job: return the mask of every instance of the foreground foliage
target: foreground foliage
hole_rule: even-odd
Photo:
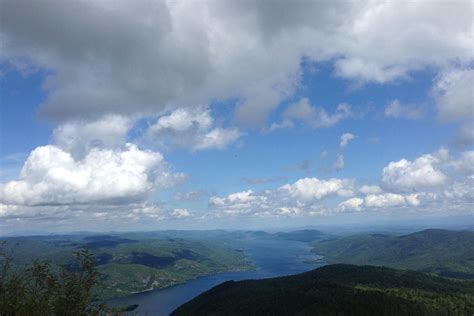
[[[470,281],[456,281],[415,272],[409,272],[379,267],[338,264],[324,267],[298,275],[262,280],[235,281],[226,282],[204,293],[182,306],[172,313],[173,316],[186,315],[365,315],[472,315],[474,311],[474,283]]]
[[[96,290],[99,284],[99,274],[95,266],[95,259],[90,251],[84,249],[74,253],[79,266],[76,272],[63,269],[54,269],[49,262],[42,262],[36,261],[26,268],[16,269],[12,262],[12,256],[8,253],[0,252],[0,315],[80,315],[97,315],[104,310],[104,306],[92,303],[96,297]]]

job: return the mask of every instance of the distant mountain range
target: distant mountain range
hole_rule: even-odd
[[[474,279],[474,231],[453,231],[438,229],[429,229],[402,236],[397,236],[381,234],[369,234],[357,235],[334,239],[317,241],[313,245],[315,254],[323,255],[326,262],[331,263],[363,264],[405,269],[437,274],[446,277],[466,279]]]
[[[315,270],[297,275],[263,280],[232,281],[226,282],[202,294],[180,307],[171,314],[172,316],[191,315],[298,315],[461,315],[472,315],[474,311],[474,281],[457,281],[415,272],[403,271],[380,267],[338,264],[325,266]]]
[[[325,237],[325,234],[317,230],[310,229],[306,229],[304,230],[300,230],[288,232],[279,232],[274,235],[279,239],[292,240],[306,242],[308,242],[318,240]]]

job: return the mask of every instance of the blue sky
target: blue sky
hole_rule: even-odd
[[[1,113],[0,156],[0,227],[7,233],[31,229],[42,231],[191,228],[228,228],[298,226],[331,223],[381,222],[472,215],[474,169],[473,133],[473,95],[472,14],[465,13],[470,1],[451,4],[452,13],[446,14],[444,4],[416,3],[316,4],[285,4],[288,20],[276,21],[278,7],[267,11],[252,2],[245,8],[234,2],[236,14],[232,19],[224,7],[211,3],[177,5],[166,2],[120,3],[116,12],[80,0],[74,5],[44,1],[34,3],[2,1],[4,16],[0,30],[6,41],[0,57]],[[68,27],[62,30],[52,24],[51,15],[61,16]],[[77,12],[90,16],[83,22]],[[146,25],[137,16],[149,17]],[[227,27],[237,30],[229,36]],[[390,43],[383,42],[392,35]]]

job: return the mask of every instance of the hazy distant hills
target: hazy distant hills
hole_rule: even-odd
[[[322,238],[326,236],[325,234],[317,230],[307,229],[305,230],[300,230],[288,232],[279,232],[275,234],[276,238],[288,240],[293,240],[297,241],[308,242],[321,239]]]
[[[324,256],[327,263],[342,263],[375,265],[433,273],[448,277],[474,279],[474,231],[453,231],[438,229],[429,229],[402,236],[397,236],[378,234],[371,234],[357,235],[336,239],[319,241],[314,244],[314,252]]]
[[[182,306],[172,313],[173,316],[188,315],[335,315],[470,315],[474,312],[474,281],[456,281],[416,272],[409,272],[379,267],[338,264],[325,266],[315,270],[297,275],[263,280],[232,281],[226,282],[200,295]]]

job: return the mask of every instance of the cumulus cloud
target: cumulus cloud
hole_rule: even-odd
[[[465,209],[474,199],[474,186],[472,185],[474,170],[474,151],[467,151],[461,152],[457,157],[452,157],[447,150],[442,148],[436,152],[420,156],[413,161],[403,159],[397,162],[391,162],[383,169],[382,176],[382,180],[386,188],[398,192],[418,192],[410,194],[404,196],[407,206],[418,206],[424,204],[433,209]],[[371,194],[377,192],[370,192],[361,188],[360,192],[366,194]]]
[[[456,171],[461,172],[461,173],[469,176],[474,174],[474,150],[469,150],[471,151],[466,151],[461,153],[459,159],[451,161],[450,165],[454,167]]]
[[[236,128],[226,128],[216,127],[209,108],[205,107],[198,107],[196,108],[184,108],[175,110],[166,115],[159,117],[156,122],[148,128],[147,137],[157,144],[162,147],[173,147],[188,148],[192,150],[222,149],[234,142],[241,136],[241,132]]]
[[[257,196],[253,195],[253,191],[251,190],[247,190],[249,191],[245,191],[229,194],[227,197],[223,198],[215,197],[211,197],[210,200],[211,204],[216,205],[223,205],[228,202],[231,203],[241,204],[257,200],[258,198]]]
[[[191,214],[187,209],[179,208],[180,209],[175,209],[171,211],[171,215],[176,218],[178,219],[182,218],[186,218],[191,216]]]
[[[410,194],[405,196],[405,201],[406,201],[408,205],[415,206],[421,205],[419,204],[421,203],[420,200],[418,199],[419,195],[417,194]]]
[[[216,124],[207,108],[188,104],[211,104],[215,101],[236,100],[235,123],[253,125],[261,123],[283,101],[293,97],[302,82],[301,58],[310,63],[330,62],[336,75],[360,83],[369,82],[384,83],[407,78],[415,71],[428,68],[440,73],[434,84],[433,93],[440,118],[449,121],[472,120],[472,5],[470,1],[451,3],[420,1],[401,2],[281,1],[214,1],[197,3],[192,1],[118,1],[110,2],[1,0],[0,61],[27,75],[39,69],[44,75],[43,87],[46,97],[38,110],[43,116],[61,123],[54,132],[52,145],[41,147],[31,153],[18,179],[0,185],[0,202],[7,206],[0,211],[36,208],[40,211],[45,204],[52,210],[59,203],[68,208],[91,203],[117,203],[140,200],[154,189],[180,181],[185,176],[171,172],[159,153],[141,150],[125,143],[133,118],[152,117],[157,118],[150,127],[148,135],[159,145],[199,150],[228,147],[242,135],[239,129]],[[310,203],[305,212],[315,211],[319,201],[327,197],[350,196],[354,188],[346,182],[338,186],[337,181],[308,178],[302,188],[295,184],[261,193],[248,193],[224,202],[228,205],[267,205],[268,209],[258,208],[262,213],[301,214],[301,206]],[[389,164],[383,172],[383,184],[396,191],[435,188],[449,182],[452,188],[445,190],[453,197],[462,195],[465,179],[452,183],[440,158],[428,155],[412,161],[404,159]],[[332,126],[353,115],[349,105],[341,104],[331,109],[312,105],[305,97],[284,109],[280,122],[273,125],[269,129],[288,128],[299,122],[315,128]],[[137,214],[159,214],[158,208],[136,207]],[[402,105],[389,111],[390,115],[406,116]],[[375,196],[384,193],[366,191]]]
[[[368,185],[363,185],[359,190],[361,193],[366,195],[369,194],[377,194],[382,192],[382,190],[379,186],[375,185],[370,186]]]
[[[99,3],[88,1],[62,2],[51,0],[33,1],[2,0],[2,59],[18,69],[28,67],[47,70],[49,74],[44,84],[47,97],[40,110],[48,118],[61,120],[81,117],[96,118],[110,113],[147,115],[159,113],[168,108],[188,104],[205,104],[214,99],[239,99],[236,114],[237,121],[260,122],[283,100],[291,96],[301,81],[301,61],[303,57],[312,62],[334,61],[336,75],[358,81],[382,83],[406,77],[413,71],[428,67],[444,70],[455,64],[463,66],[472,63],[472,25],[471,4],[468,0],[451,3],[419,1],[400,2],[338,2],[278,1],[271,4],[257,1],[194,2],[190,1],[119,1]],[[333,121],[322,118],[328,114],[321,112],[321,123],[323,127]]]
[[[359,198],[351,198],[340,203],[339,206],[341,209],[345,210],[350,209],[357,210],[361,210],[361,206],[363,205],[364,201],[363,199]]]
[[[267,204],[267,197],[264,195],[253,194],[255,193],[251,190],[233,193],[232,193],[225,197],[218,197],[214,196],[209,198],[209,204],[212,208],[216,209],[225,214],[230,215],[253,215],[258,214],[260,210],[270,208]]]
[[[420,204],[417,194],[403,195],[392,193],[383,193],[381,194],[369,194],[364,197],[366,198],[352,198],[339,203],[339,207],[343,210],[354,210],[359,211],[364,208],[373,209],[382,209],[394,207],[417,206]]]
[[[59,126],[53,131],[53,138],[56,145],[62,149],[71,153],[74,158],[81,159],[93,148],[106,149],[116,149],[121,147],[125,144],[127,134],[132,124],[132,120],[123,116],[115,115],[107,115],[99,119],[91,121],[78,120],[70,121]]]
[[[402,195],[390,193],[387,193],[383,194],[375,195],[373,194],[367,195],[364,200],[365,205],[370,208],[370,207],[374,207],[378,208],[385,207],[402,206],[406,203],[405,199]]]
[[[382,172],[382,187],[378,185],[359,184],[355,180],[334,178],[326,180],[315,178],[302,178],[291,184],[286,184],[277,188],[255,192],[250,190],[233,193],[223,197],[214,196],[209,199],[210,212],[215,216],[275,217],[282,216],[308,216],[328,214],[340,212],[360,211],[393,212],[421,210],[434,212],[443,211],[471,211],[471,206],[474,199],[474,162],[474,153],[470,151],[463,152],[457,158],[451,157],[448,151],[443,148],[434,153],[423,155],[413,161],[403,160],[389,164]],[[333,200],[338,201],[335,206],[331,205]]]
[[[321,199],[331,195],[348,196],[352,195],[352,188],[353,182],[350,180],[333,178],[328,180],[321,180],[317,178],[303,178],[292,184],[287,184],[279,188],[280,192],[287,192],[291,196],[297,198],[298,201],[307,202]]]
[[[401,104],[399,100],[394,100],[387,104],[384,110],[384,114],[386,117],[411,119],[412,120],[419,119],[423,116],[423,112],[422,108],[414,105],[405,105]]]
[[[445,197],[446,197],[452,201],[464,200],[470,205],[472,210],[472,203],[474,203],[474,176],[470,176],[464,179],[456,181],[450,186],[444,189],[443,193]]]
[[[127,144],[123,150],[98,149],[94,148],[81,160],[75,160],[71,154],[56,146],[50,145],[36,148],[29,156],[22,169],[18,180],[8,182],[0,185],[0,202],[4,204],[23,205],[47,205],[70,204],[105,203],[117,204],[128,203],[142,199],[154,189],[174,184],[184,178],[183,174],[175,174],[169,170],[160,153],[140,150],[134,144]]]
[[[223,197],[214,196],[209,199],[210,212],[215,216],[239,216],[254,217],[302,216],[325,215],[340,212],[362,211],[387,212],[413,211],[418,210],[434,212],[444,211],[451,211],[472,212],[471,206],[474,201],[474,151],[464,151],[456,158],[451,156],[447,150],[442,148],[434,153],[423,155],[412,161],[404,159],[397,162],[393,162],[383,169],[381,185],[374,185],[362,184],[352,179],[342,179],[334,178],[326,180],[308,177],[271,189],[256,192],[249,190],[233,193]]]
[[[334,197],[348,197],[353,194],[354,186],[354,182],[349,179],[340,179],[334,178],[326,180],[322,180],[317,178],[302,178],[291,184],[286,184],[274,189],[257,192],[250,190],[232,193],[224,197],[220,197],[214,196],[209,199],[209,203],[211,210],[218,211],[218,215],[223,214],[237,216],[278,216],[309,215],[320,212],[322,205],[318,202],[327,198]]]
[[[472,51],[469,43],[472,39],[472,35],[468,21],[472,20],[471,14],[462,10],[470,10],[469,2],[447,3],[429,3],[421,1],[399,3],[389,1],[387,2],[367,2],[362,11],[363,16],[352,24],[353,29],[348,31],[348,37],[355,41],[347,48],[353,52],[337,61],[337,68],[341,76],[369,81],[386,82],[405,76],[413,69],[420,69],[429,65],[437,67],[445,67],[455,62],[450,56],[456,55],[461,63],[472,60]],[[436,54],[430,55],[429,51],[437,50]],[[412,43],[421,43],[421,45],[412,45]],[[385,38],[392,38],[388,43]],[[449,14],[442,13],[451,10]],[[386,41],[386,45],[379,44]],[[421,56],[427,56],[426,60]]]
[[[440,162],[439,158],[429,154],[420,157],[412,161],[406,159],[402,159],[396,162],[390,162],[387,166],[383,168],[382,177],[383,182],[391,188],[403,190],[423,189],[423,188],[439,186],[445,183],[447,177],[443,172],[436,167],[436,164]]]
[[[474,119],[474,69],[457,69],[448,71],[440,75],[433,88],[433,92],[436,100],[439,117],[443,120],[447,121],[466,120],[466,119],[470,120]]]

